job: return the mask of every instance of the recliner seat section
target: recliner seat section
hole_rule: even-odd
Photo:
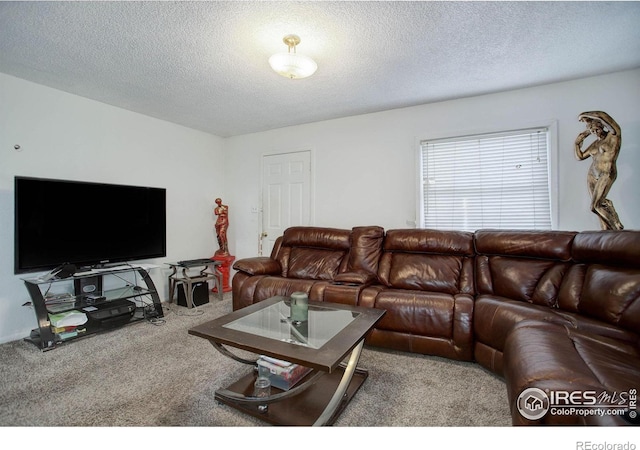
[[[640,390],[640,257],[640,240],[637,232],[622,231],[581,232],[575,236],[571,250],[572,265],[564,277],[558,297],[559,320],[527,321],[511,329],[504,348],[505,376],[514,424],[531,424],[516,411],[517,398],[522,389],[529,388],[592,391],[604,396],[625,393],[632,389]],[[538,423],[601,425],[627,424],[621,416],[585,416],[574,414],[563,416],[545,415]]]
[[[508,332],[517,322],[528,319],[552,320],[554,310],[558,308],[558,295],[563,278],[571,264],[571,246],[576,232],[520,231],[481,230],[475,233],[475,272],[477,287],[474,315],[474,353],[476,361],[493,372],[503,375],[502,354]]]
[[[322,300],[322,289],[330,283],[337,274],[344,271],[347,263],[347,258],[350,248],[350,231],[337,229],[306,227],[293,227],[286,230],[284,234],[276,240],[271,258],[254,258],[250,260],[239,260],[233,266],[238,272],[232,280],[233,302],[234,310],[277,295],[287,296],[296,291],[307,293],[312,300]]]
[[[345,230],[311,227],[293,227],[278,239],[270,257],[247,258],[236,262],[233,283],[233,308],[238,309],[276,295],[289,295],[294,291],[307,291],[312,300],[343,303],[385,309],[387,313],[370,332],[366,341],[368,345],[476,362],[505,379],[514,425],[542,423],[556,424],[629,424],[621,417],[589,418],[579,415],[555,416],[548,414],[536,422],[525,419],[517,408],[517,397],[528,387],[573,391],[587,388],[610,395],[640,388],[640,231],[585,231],[479,230],[474,233],[413,229],[384,231],[381,227],[369,226]]]
[[[363,277],[374,280],[383,233],[381,227],[356,227],[352,230],[314,227],[292,227],[286,230],[282,237],[277,239],[270,257],[258,257],[239,260],[234,265],[234,269],[238,271],[232,279],[233,305],[234,310],[238,309],[277,295],[288,296],[294,292],[306,292],[311,300],[323,301],[325,290],[337,276],[348,271],[357,276],[360,282]]]
[[[431,354],[461,360],[472,360],[472,322],[474,289],[473,270],[473,233],[426,230],[389,230],[386,235],[378,271],[378,278],[381,284],[367,287],[361,292],[359,305],[387,310],[386,314],[367,337],[367,344],[413,352]]]

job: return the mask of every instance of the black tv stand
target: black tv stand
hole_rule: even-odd
[[[33,343],[44,351],[52,349],[61,344],[75,339],[114,329],[115,327],[143,320],[149,316],[149,308],[155,318],[163,317],[162,305],[155,286],[145,267],[134,265],[120,265],[107,268],[85,269],[71,277],[63,279],[27,278],[23,280],[30,295],[38,323],[38,328],[34,329],[26,340]],[[87,318],[86,322],[77,326],[55,327],[51,320],[64,313],[74,313],[80,316],[84,314]],[[54,283],[73,282],[73,293],[44,296]],[[110,309],[109,317],[105,318],[93,312],[99,309]],[[109,289],[104,288],[107,278],[109,282]],[[134,281],[129,280],[133,275]]]

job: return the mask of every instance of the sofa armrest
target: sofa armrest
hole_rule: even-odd
[[[251,258],[247,258],[236,261],[232,268],[236,270],[251,275],[276,275],[280,274],[282,270],[279,262],[269,257],[255,257]]]
[[[333,284],[341,285],[360,286],[367,286],[372,284],[377,280],[377,276],[373,273],[361,271],[353,271],[351,272],[346,272],[338,274],[333,280]]]

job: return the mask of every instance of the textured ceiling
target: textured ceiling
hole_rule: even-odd
[[[239,2],[4,2],[0,2],[0,72],[224,137],[304,123],[531,86],[640,67],[640,2],[367,2]],[[297,50],[314,58],[320,67],[313,77],[291,81],[272,72],[267,61],[271,54],[287,50],[281,38],[293,32],[303,39]]]

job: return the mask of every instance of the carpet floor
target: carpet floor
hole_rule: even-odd
[[[17,341],[0,345],[0,378],[3,382],[0,397],[0,425],[15,427],[252,427],[266,424],[214,400],[215,390],[229,384],[247,372],[247,367],[220,354],[206,340],[187,334],[189,328],[232,311],[230,294],[222,301],[212,298],[211,302],[192,310],[174,305],[165,306],[165,318],[161,323],[139,322],[105,333],[70,342],[51,351],[43,352],[30,343]],[[511,426],[505,383],[475,363],[453,361],[443,358],[364,347],[359,366],[369,370],[369,378],[335,423],[335,427],[444,427]]]

